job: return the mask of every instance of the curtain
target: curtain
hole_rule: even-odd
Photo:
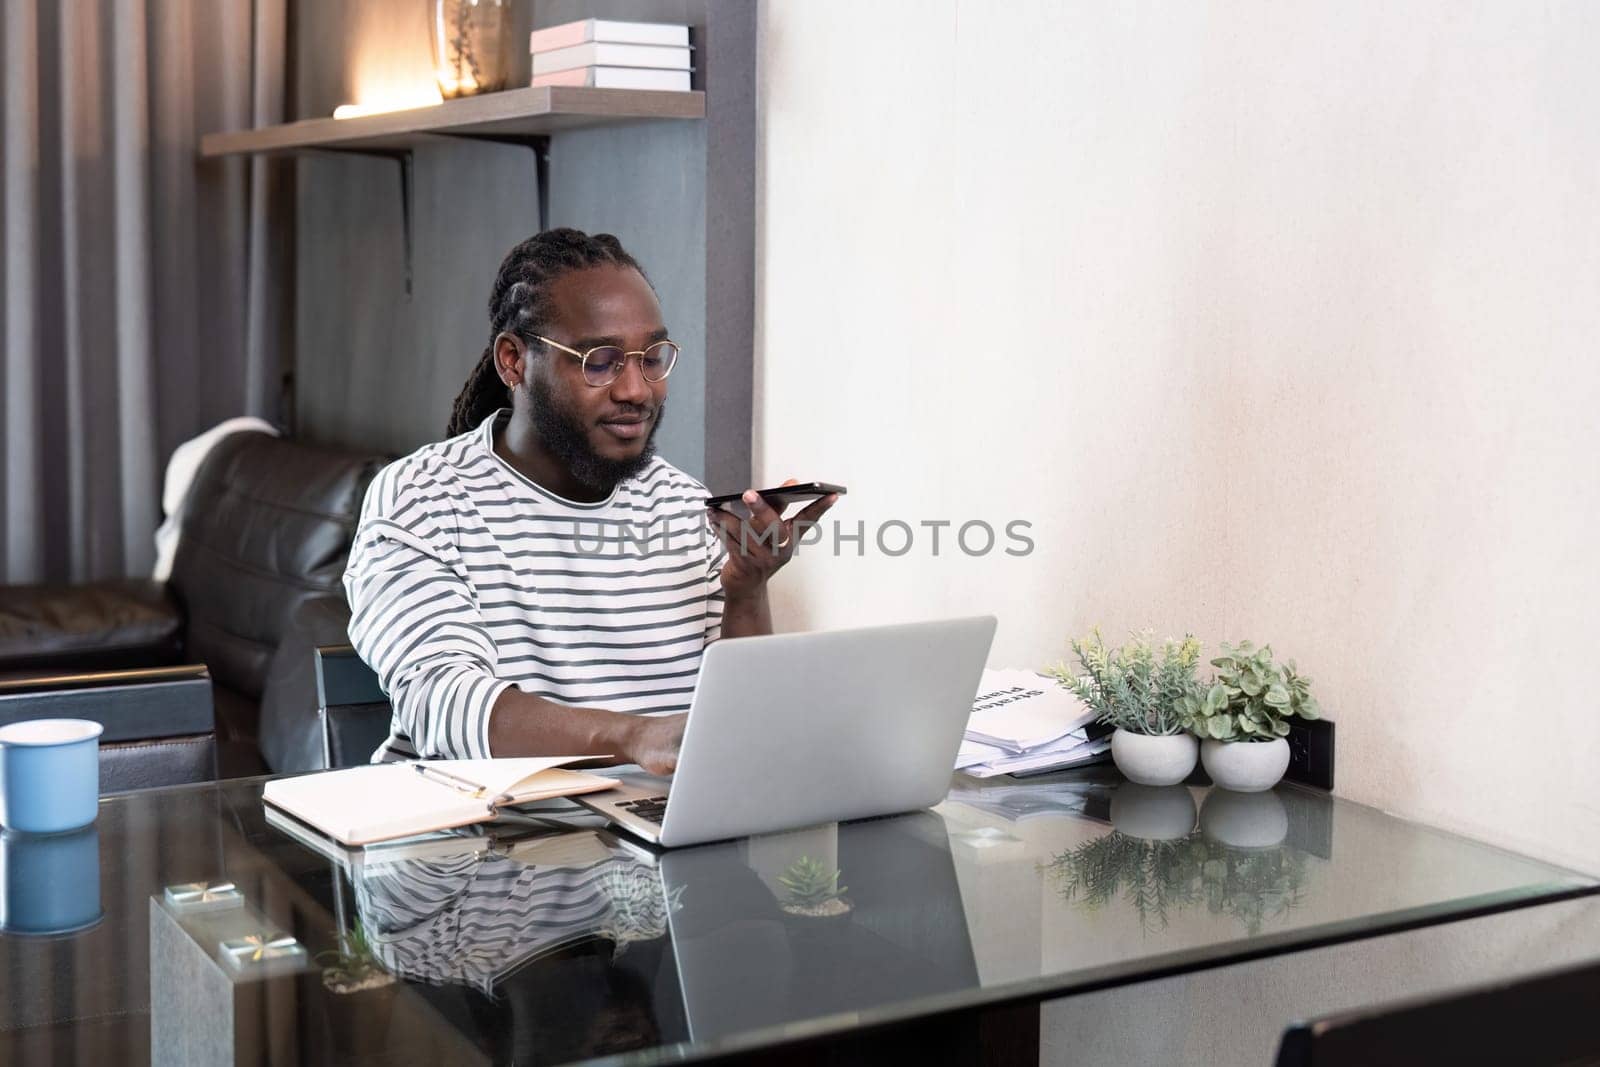
[[[178,443],[226,417],[246,413],[277,420],[291,262],[285,165],[255,157],[201,161],[196,154],[201,133],[283,121],[286,15],[284,0],[5,0],[0,29],[0,322],[4,348],[0,369],[0,488],[3,492],[0,580],[9,583],[95,579],[149,573],[160,512],[160,482],[166,458]]]

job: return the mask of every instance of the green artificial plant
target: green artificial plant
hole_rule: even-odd
[[[1211,686],[1199,694],[1188,694],[1181,699],[1182,711],[1192,732],[1201,738],[1223,741],[1269,741],[1290,734],[1289,717],[1313,720],[1320,717],[1318,705],[1310,693],[1311,679],[1298,674],[1294,661],[1275,663],[1270,646],[1255,647],[1247,640],[1235,647],[1221,644],[1222,654],[1210,662],[1217,670]]]
[[[783,903],[784,909],[799,914],[819,916],[844,913],[850,909],[843,896],[848,887],[839,885],[840,871],[808,856],[801,856],[777,879],[787,892]]]
[[[325,986],[335,993],[348,993],[390,984],[395,980],[379,963],[373,946],[364,926],[358,921],[350,932],[341,936],[338,948],[319,953],[316,958],[323,966],[322,980]]]
[[[1189,728],[1187,707],[1196,706],[1206,693],[1195,673],[1201,647],[1199,641],[1187,634],[1181,642],[1167,638],[1157,651],[1149,631],[1132,635],[1120,648],[1107,647],[1097,627],[1087,637],[1069,642],[1084,673],[1070,671],[1063,662],[1050,669],[1049,674],[1095,711],[1099,723],[1136,734],[1155,736],[1178,734]]]

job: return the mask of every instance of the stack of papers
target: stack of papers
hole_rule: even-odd
[[[1094,712],[1051,679],[1026,670],[985,670],[955,767],[974,777],[1038,774],[1098,761],[1109,750],[1109,738],[1093,728]]]

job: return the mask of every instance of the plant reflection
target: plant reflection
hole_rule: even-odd
[[[1138,837],[1117,829],[1061,853],[1041,866],[1065,901],[1095,911],[1120,899],[1136,913],[1143,931],[1166,927],[1175,914],[1204,905],[1210,914],[1232,916],[1252,936],[1301,905],[1307,877],[1306,855],[1292,847],[1240,848],[1197,830],[1165,839]]]
[[[1251,936],[1258,934],[1266,921],[1278,919],[1300,905],[1306,876],[1305,856],[1291,848],[1283,847],[1254,852],[1234,848],[1201,838],[1208,855],[1201,865],[1201,882],[1209,910],[1213,914],[1228,914],[1239,920]]]
[[[1044,866],[1063,899],[1095,911],[1121,896],[1136,910],[1142,928],[1148,930],[1153,922],[1166,927],[1171,909],[1193,907],[1200,899],[1199,872],[1204,850],[1199,838],[1163,841],[1140,839],[1115,831],[1061,853]]]

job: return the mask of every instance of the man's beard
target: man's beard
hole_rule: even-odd
[[[533,425],[543,447],[566,467],[576,481],[597,492],[609,492],[619,483],[640,473],[654,458],[655,446],[654,438],[664,415],[664,401],[657,404],[649,433],[640,454],[630,459],[614,461],[599,454],[591,446],[588,431],[578,415],[560,404],[541,374],[533,374],[527,386]]]

